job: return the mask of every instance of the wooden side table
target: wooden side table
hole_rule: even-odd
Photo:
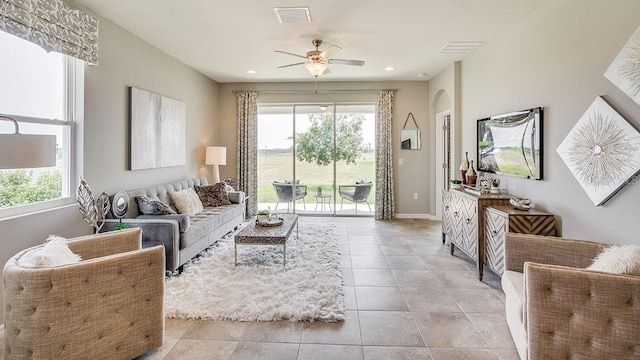
[[[528,211],[517,210],[510,206],[499,206],[495,205],[490,207],[485,207],[485,238],[486,240],[485,263],[492,271],[501,276],[504,271],[504,241],[506,232],[540,235],[554,236],[556,234],[555,229],[555,220],[554,215],[549,213],[532,209]]]

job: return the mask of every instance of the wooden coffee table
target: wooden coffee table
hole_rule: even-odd
[[[298,215],[292,214],[278,214],[283,220],[283,224],[279,226],[265,227],[258,225],[253,221],[234,236],[234,266],[237,265],[237,245],[283,245],[283,250],[284,256],[283,267],[286,266],[286,243],[295,225],[296,228],[296,239],[298,236]]]

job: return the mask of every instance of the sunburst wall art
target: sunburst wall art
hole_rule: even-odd
[[[591,105],[559,146],[557,152],[593,202],[597,206],[603,204],[640,172],[640,133],[601,97],[598,97]]]
[[[640,27],[638,27],[603,75],[620,89],[633,99],[636,103],[640,104]]]

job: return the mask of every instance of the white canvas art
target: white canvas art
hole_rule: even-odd
[[[609,199],[636,175],[640,170],[640,133],[601,97],[598,96],[558,147],[557,152],[595,205],[601,205]]]
[[[633,99],[636,103],[640,104],[640,27],[638,27],[606,71],[604,76],[620,89]]]
[[[186,149],[185,140],[186,108],[183,102],[139,89],[130,87],[130,169],[135,170],[184,165]]]

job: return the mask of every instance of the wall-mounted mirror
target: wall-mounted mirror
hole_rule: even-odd
[[[420,137],[420,130],[401,130],[401,149],[405,149],[418,150],[421,148]]]

